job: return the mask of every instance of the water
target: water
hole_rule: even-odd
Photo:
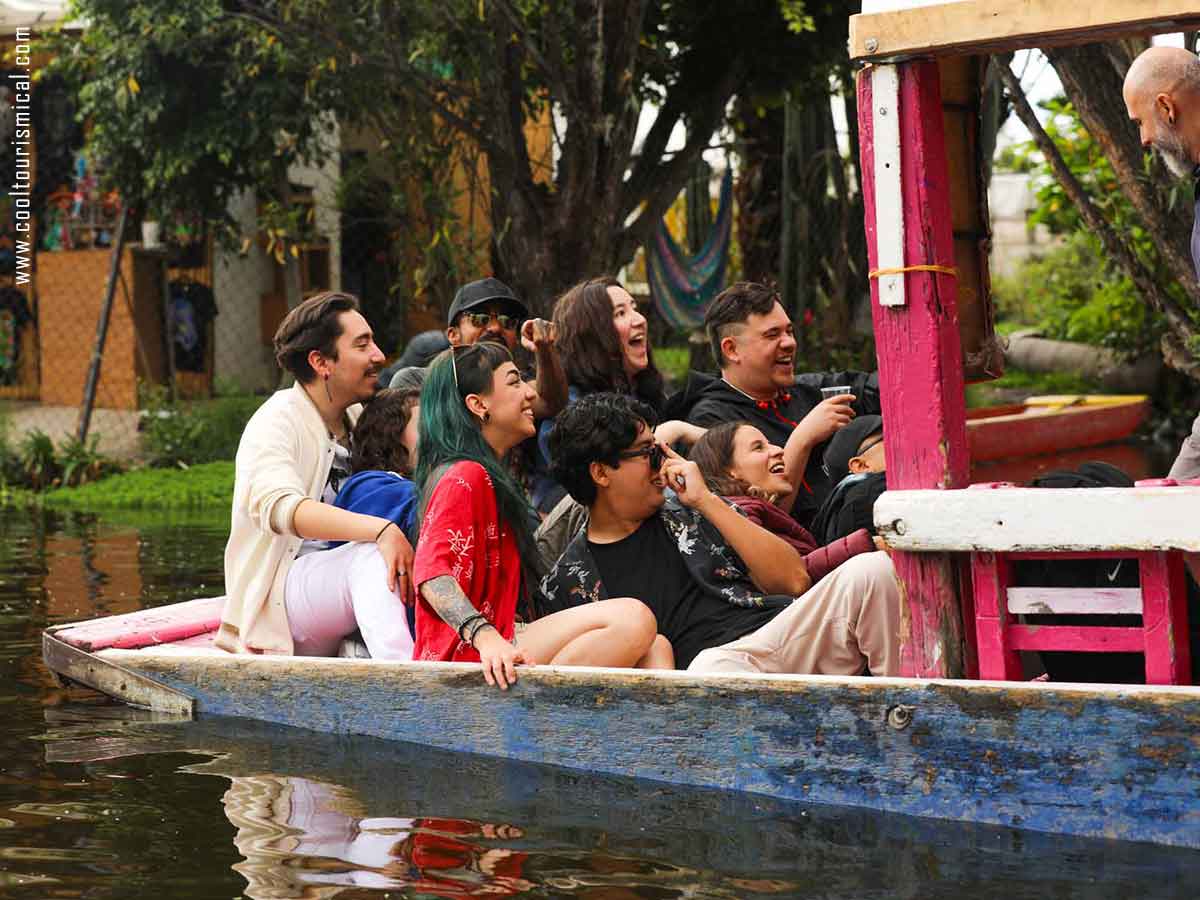
[[[218,592],[225,523],[218,520],[137,518],[114,519],[5,511],[0,518],[0,898],[431,897],[506,896],[604,898],[912,897],[1055,898],[1195,897],[1200,879],[1200,853],[778,802],[751,796],[692,790],[440,752],[364,738],[340,738],[234,720],[165,721],[58,685],[40,664],[39,633],[47,625]]]

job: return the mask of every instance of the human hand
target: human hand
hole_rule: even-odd
[[[388,588],[398,594],[406,605],[412,605],[416,599],[411,573],[414,556],[414,551],[406,536],[396,523],[392,522],[377,535],[376,544],[384,560],[388,577]]]
[[[665,445],[672,445],[681,440],[689,445],[696,443],[705,433],[707,429],[679,420],[671,420],[660,423],[654,430],[654,434],[657,441]]]
[[[697,464],[693,461],[685,459],[668,446],[661,447],[666,455],[662,471],[665,482],[677,495],[682,503],[689,508],[695,508],[713,493],[709,489]]]
[[[520,334],[522,346],[531,353],[535,353],[539,350],[553,348],[557,338],[557,328],[553,322],[540,318],[526,319],[522,325]]]
[[[488,685],[495,685],[504,690],[517,681],[516,664],[521,663],[533,664],[523,651],[502,637],[494,628],[489,626],[481,629],[474,637],[474,645],[480,656],[485,680]]]
[[[815,406],[801,421],[795,428],[806,437],[808,445],[814,446],[826,440],[852,420],[856,414],[850,404],[856,399],[853,394],[842,394],[824,400]]]

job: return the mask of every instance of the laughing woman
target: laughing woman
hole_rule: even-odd
[[[808,573],[814,583],[853,556],[882,549],[864,528],[820,548],[813,536],[788,514],[796,493],[796,487],[790,483],[785,473],[782,449],[770,444],[759,429],[745,422],[736,421],[723,423],[708,430],[691,450],[690,459],[696,462],[711,492],[723,497],[757,524],[784,539],[803,555]]]
[[[523,380],[507,349],[489,341],[444,351],[431,366],[421,395],[417,475],[424,510],[414,568],[414,582],[418,589],[415,660],[481,661],[486,681],[504,688],[516,680],[516,663],[629,667],[655,664],[657,622],[642,602],[626,598],[614,604],[591,604],[531,621],[528,584],[522,562],[533,559],[532,516],[523,491],[504,461],[509,451],[534,434],[533,389]],[[515,631],[519,604],[528,624],[518,635]]]
[[[663,377],[654,364],[649,343],[648,324],[633,298],[616,278],[606,276],[589,279],[572,287],[557,300],[552,314],[557,334],[557,348],[566,370],[569,387],[569,403],[594,392],[613,392],[631,395],[661,414],[665,401]],[[661,422],[654,431],[660,442],[672,445],[679,441],[690,445],[703,433],[703,429],[678,420]],[[539,511],[548,512],[567,493],[553,481],[544,481],[534,485],[534,501]],[[541,425],[539,444],[544,459],[549,462],[548,437],[554,421],[548,420]]]

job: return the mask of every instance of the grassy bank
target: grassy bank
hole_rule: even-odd
[[[55,489],[41,495],[41,500],[47,507],[84,510],[114,509],[165,510],[228,510],[231,504],[234,478],[234,465],[232,461],[216,461],[185,468],[145,468],[127,472],[77,487]]]

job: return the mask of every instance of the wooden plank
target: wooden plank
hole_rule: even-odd
[[[194,701],[190,695],[167,686],[156,680],[130,670],[110,660],[106,660],[78,649],[58,639],[48,631],[43,634],[43,660],[49,669],[64,679],[84,685],[133,706],[190,719],[194,712]]]
[[[162,643],[168,643],[215,631],[219,625],[225,597],[204,598],[77,623],[55,629],[53,633],[60,640],[86,651],[93,651],[111,647],[131,649]]]
[[[1180,553],[1144,553],[1139,556],[1139,571],[1143,601],[1143,633],[1146,667],[1146,680],[1148,684],[1187,684],[1191,682],[1191,656],[1189,639],[1187,595],[1183,561]]]
[[[892,60],[922,56],[961,53],[987,54],[1026,48],[1090,42],[1137,34],[1164,33],[1193,29],[1200,25],[1200,9],[1193,0],[1097,0],[1080,6],[1056,0],[1016,0],[1002,3],[991,0],[962,0],[950,4],[851,16],[849,24],[849,49],[851,58],[866,61]]]
[[[201,715],[235,716],[339,734],[367,735],[588,771],[769,795],[780,798],[1111,838],[1200,846],[1200,745],[1195,738],[1200,715],[1200,690],[1190,688],[975,682],[817,676],[709,675],[575,668],[523,667],[517,685],[506,693],[484,685],[477,665],[224,655],[187,657],[155,651],[106,650],[97,655],[191,695]]]
[[[874,211],[877,243],[875,269],[901,269],[904,265],[904,214],[901,184],[901,154],[899,92],[899,77],[896,67],[883,65],[872,70],[873,166],[875,194]],[[877,280],[880,305],[890,307],[905,305],[905,276],[901,274],[881,275]]]
[[[1016,614],[1127,614],[1140,615],[1142,611],[1142,597],[1140,588],[1070,588],[1019,587],[1007,589],[1007,611]]]
[[[1143,633],[1140,627],[1012,625],[1009,630],[1009,644],[1014,650],[1029,651],[1048,651],[1099,652],[1107,653],[1118,652],[1142,653],[1145,649]]]
[[[957,324],[955,279],[949,275],[923,270],[904,274],[906,305],[894,307],[882,306],[879,279],[872,279],[872,312],[882,392],[882,410],[885,421],[905,423],[885,443],[889,483],[898,488],[964,487],[968,472],[961,348]],[[953,240],[938,69],[933,63],[904,63],[897,67],[900,83],[901,182],[904,217],[904,265],[953,265]],[[957,574],[952,561],[900,553],[892,556],[907,599],[901,666],[903,674],[921,676],[962,675],[967,651],[959,607]],[[880,248],[889,239],[880,232],[878,187],[875,182],[875,104],[873,75],[859,74],[858,91],[866,233],[870,268],[880,269]]]
[[[1071,489],[1019,489],[935,491],[888,491],[877,500],[874,512],[876,527],[892,546],[907,551],[1101,551],[1120,547],[1140,551],[1169,550],[1200,552],[1200,487],[1178,486],[1170,487]]]
[[[974,601],[979,677],[986,679],[1007,680],[1020,680],[1022,675],[1020,658],[1009,642],[1007,630],[1010,618],[1006,597],[1010,594],[1011,566],[1007,557],[995,554],[973,554],[971,561],[971,572]]]

